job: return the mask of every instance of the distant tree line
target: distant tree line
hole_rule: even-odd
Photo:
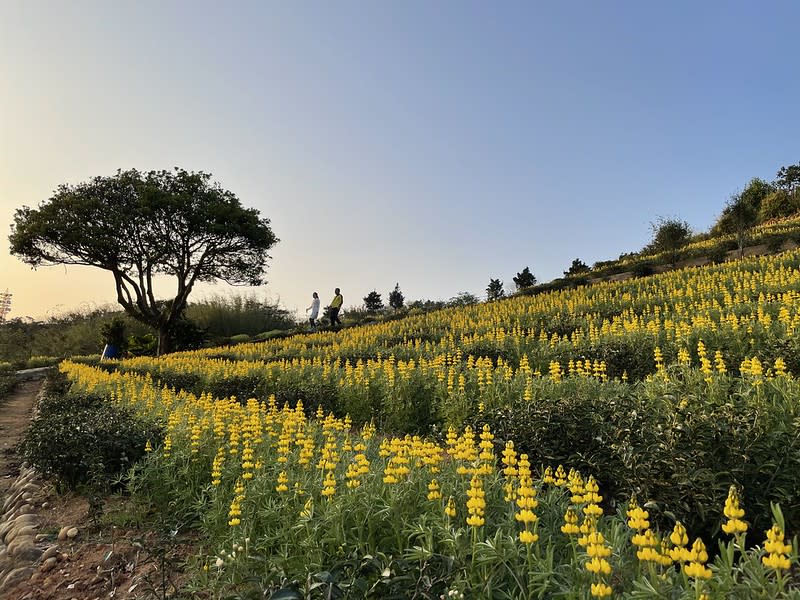
[[[781,167],[772,183],[756,178],[751,179],[745,187],[731,196],[708,233],[695,233],[687,221],[677,217],[659,217],[651,223],[652,239],[641,251],[621,254],[618,260],[633,259],[644,256],[661,255],[667,263],[674,266],[681,258],[683,249],[692,242],[724,236],[732,236],[741,257],[753,231],[756,226],[800,214],[800,163],[793,165]],[[563,272],[565,280],[557,280],[540,286],[527,266],[513,278],[517,293],[536,293],[583,283],[585,277],[594,270],[613,265],[617,261],[602,261],[591,267],[576,257],[568,269]],[[498,278],[490,277],[486,290],[486,301],[494,301],[505,297],[504,283]],[[652,265],[644,263],[634,267],[634,275],[646,275],[652,273]]]
[[[53,316],[41,321],[17,318],[0,324],[0,363],[6,362],[22,367],[33,357],[48,357],[63,358],[73,356],[99,354],[105,343],[113,342],[120,345],[132,354],[155,354],[158,340],[152,329],[121,311],[108,308],[100,308],[88,311],[75,311]],[[175,330],[173,342],[175,349],[190,349],[266,337],[275,332],[286,331],[294,327],[295,323],[289,312],[276,303],[250,295],[218,296],[188,304],[180,327]]]

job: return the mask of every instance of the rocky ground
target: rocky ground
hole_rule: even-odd
[[[16,449],[29,424],[42,383],[41,379],[22,382],[10,396],[0,400],[0,600],[97,600],[109,598],[127,600],[151,598],[187,598],[193,595],[175,595],[175,582],[181,578],[179,566],[190,549],[187,545],[173,544],[167,547],[160,543],[157,534],[131,526],[124,497],[87,498],[73,493],[59,493],[23,463]],[[116,514],[119,524],[112,524]]]

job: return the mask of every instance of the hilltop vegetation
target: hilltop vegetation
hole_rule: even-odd
[[[800,405],[800,345],[795,334],[800,323],[800,252],[794,251],[639,278],[437,311],[352,329],[180,353],[158,358],[139,357],[97,368],[68,362],[64,367],[76,390],[108,397],[121,408],[156,418],[164,430],[135,476],[136,496],[154,511],[175,510],[212,540],[207,560],[217,568],[207,583],[221,590],[311,590],[316,572],[326,586],[365,585],[375,590],[430,576],[426,589],[439,590],[501,589],[511,598],[528,598],[532,584],[545,595],[566,590],[634,590],[648,585],[668,596],[690,587],[732,597],[779,597],[798,583],[769,571],[770,553],[758,547],[734,561],[734,548],[761,543],[773,523],[790,536],[800,521]],[[577,550],[558,530],[570,517],[587,532],[602,532],[614,550],[613,579],[582,570],[586,550]],[[675,570],[680,543],[668,541],[677,521],[713,551],[718,539],[723,545],[707,584],[700,550]],[[527,495],[541,498],[540,512],[515,518],[501,499],[511,491],[511,508]],[[633,497],[649,508],[643,522],[631,504],[629,533],[615,515]],[[531,481],[502,468],[523,452],[531,466]],[[256,567],[247,556],[267,556],[270,572],[247,584]],[[562,488],[550,482],[559,464],[564,465]],[[285,577],[310,583],[287,589]],[[404,576],[382,578],[385,567]],[[739,527],[741,505],[749,525]],[[779,556],[796,563],[794,550]],[[517,581],[509,573],[527,573]]]
[[[69,391],[50,400],[24,444],[28,460],[67,486],[126,485],[126,505],[134,516],[166,531],[188,530],[196,540],[186,594],[218,598],[582,598],[615,595],[627,598],[799,598],[800,582],[796,534],[800,516],[800,340],[800,250],[795,248],[800,216],[773,219],[799,193],[795,183],[783,189],[757,180],[733,197],[710,234],[695,237],[677,218],[658,221],[651,246],[611,264],[589,267],[576,258],[562,280],[539,285],[527,266],[514,278],[520,293],[504,299],[502,281],[490,279],[488,303],[463,295],[447,303],[405,303],[397,284],[387,311],[377,290],[366,296],[359,327],[273,337],[257,343],[233,332],[248,322],[227,317],[251,305],[206,307],[205,316],[225,329],[228,345],[100,363],[90,356],[61,364]],[[73,429],[95,441],[70,436]]]

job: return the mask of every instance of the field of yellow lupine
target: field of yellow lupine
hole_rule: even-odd
[[[788,253],[641,279],[437,312],[336,333],[321,333],[262,343],[122,361],[112,369],[66,362],[62,367],[76,386],[160,421],[164,437],[148,441],[148,457],[131,478],[132,493],[183,526],[200,527],[209,542],[196,559],[194,585],[216,597],[485,598],[800,598],[797,542],[789,539],[797,527],[800,450],[798,312],[800,253]]]

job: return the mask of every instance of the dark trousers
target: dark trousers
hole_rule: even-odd
[[[341,326],[341,322],[339,319],[338,314],[340,309],[331,307],[330,310],[330,316],[331,326],[334,327],[337,325]]]

